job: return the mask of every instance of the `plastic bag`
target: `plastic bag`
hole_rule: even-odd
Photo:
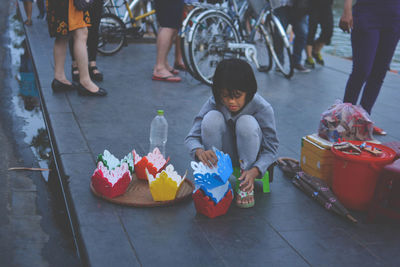
[[[337,139],[367,141],[373,139],[373,122],[370,120],[369,115],[361,106],[352,105],[351,103],[344,103],[338,99],[334,105],[322,113],[318,131],[319,136],[332,142],[336,142],[339,140]]]

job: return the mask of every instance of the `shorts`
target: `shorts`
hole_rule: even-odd
[[[161,27],[171,28],[175,29],[179,29],[181,27],[183,14],[183,0],[156,0],[154,1],[157,19]]]

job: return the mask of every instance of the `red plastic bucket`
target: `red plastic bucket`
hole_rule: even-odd
[[[379,149],[383,152],[380,156],[376,156],[366,151],[362,151],[361,155],[350,155],[337,150],[332,146],[332,151],[334,155],[332,187],[334,193],[346,208],[354,210],[366,210],[368,207],[373,197],[378,177],[384,166],[392,162],[396,154],[394,150],[388,147],[381,145],[367,142],[366,144]],[[362,141],[348,141],[355,145],[359,145],[363,143]]]

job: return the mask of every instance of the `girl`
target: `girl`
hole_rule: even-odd
[[[267,101],[257,93],[257,83],[251,66],[246,62],[239,59],[228,59],[220,62],[217,67],[214,75],[212,89],[213,95],[207,100],[194,120],[192,128],[185,139],[185,144],[189,149],[192,156],[210,167],[217,166],[217,157],[212,150],[213,146],[230,155],[234,166],[240,166],[242,172],[239,178],[241,182],[236,199],[236,204],[240,207],[251,207],[255,205],[254,194],[254,180],[263,176],[267,169],[275,160],[278,146],[273,109]]]

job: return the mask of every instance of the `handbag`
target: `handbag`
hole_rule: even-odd
[[[77,9],[81,11],[87,11],[93,4],[95,0],[74,0],[74,5],[76,8]]]

